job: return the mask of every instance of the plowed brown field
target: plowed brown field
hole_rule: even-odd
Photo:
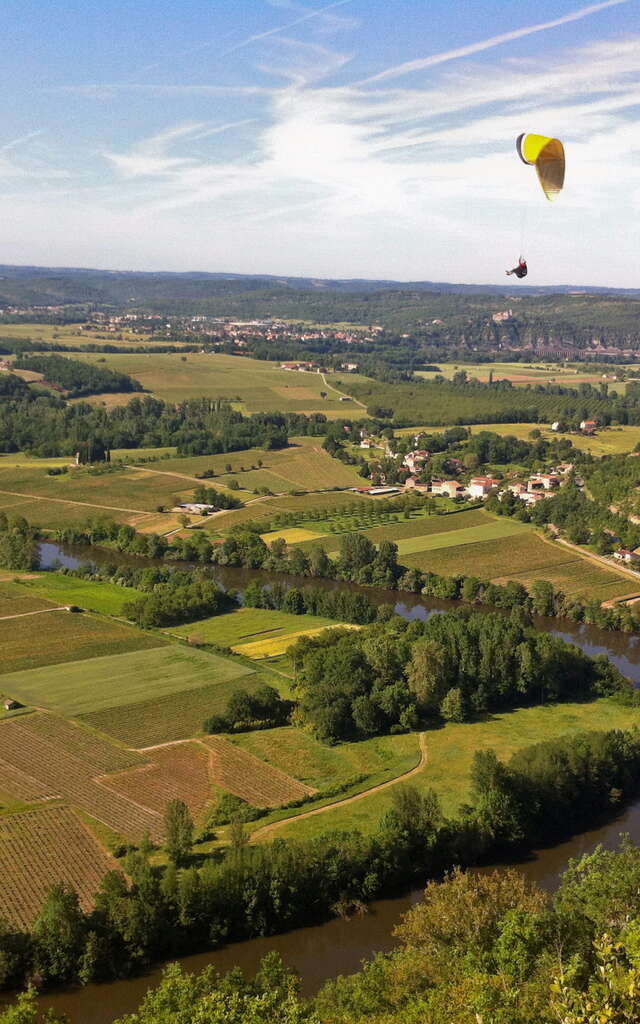
[[[200,741],[212,751],[211,766],[213,782],[257,807],[272,807],[279,806],[312,794],[314,790],[219,736],[209,736]]]
[[[172,799],[183,799],[188,805],[195,819],[199,818],[212,797],[212,781],[210,767],[210,757],[200,744],[186,742],[148,750],[148,755],[153,762],[131,770],[104,777],[100,781],[106,787],[163,815],[167,804]]]

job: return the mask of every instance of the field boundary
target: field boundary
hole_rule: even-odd
[[[351,796],[341,798],[323,806],[311,809],[303,812],[260,827],[252,833],[251,840],[268,838],[272,833],[289,824],[343,807],[383,791],[420,773],[424,770],[428,762],[428,752],[425,732],[420,732],[418,738],[420,757],[417,765],[392,779],[376,785]]]

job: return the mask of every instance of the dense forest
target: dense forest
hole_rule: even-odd
[[[106,449],[175,446],[182,455],[213,454],[256,447],[272,449],[286,447],[289,432],[299,434],[322,434],[326,429],[326,417],[317,415],[310,417],[294,414],[254,414],[246,418],[221,400],[195,399],[182,402],[179,407],[149,396],[135,397],[125,406],[108,409],[83,403],[69,405],[61,398],[36,392],[16,375],[0,374],[0,452],[26,451],[41,457],[72,455],[89,439]]]
[[[143,389],[141,384],[126,374],[70,358],[56,355],[34,355],[19,357],[13,364],[15,368],[43,374],[43,383],[50,384],[64,391],[69,398],[79,397],[108,392],[139,392]]]
[[[422,721],[463,721],[480,714],[521,705],[581,699],[617,694],[632,698],[632,686],[606,658],[592,659],[558,638],[531,629],[519,609],[508,618],[466,609],[433,616],[426,622],[395,618],[360,631],[334,631],[317,636],[301,637],[288,653],[297,667],[294,691],[305,721],[319,738],[329,741],[363,738],[384,733],[408,731]]]

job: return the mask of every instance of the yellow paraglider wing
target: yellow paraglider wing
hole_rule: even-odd
[[[519,136],[516,143],[517,150],[521,160],[526,164],[535,165],[540,183],[547,199],[553,201],[559,194],[563,187],[565,171],[565,157],[563,145],[558,139],[532,134],[524,134]]]

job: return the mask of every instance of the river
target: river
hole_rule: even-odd
[[[393,929],[407,909],[420,899],[420,890],[396,898],[374,901],[365,914],[347,920],[337,919],[284,934],[232,944],[219,950],[182,958],[181,962],[186,970],[199,970],[211,963],[222,972],[239,965],[248,975],[254,973],[261,958],[271,949],[279,952],[285,963],[299,973],[304,994],[313,994],[326,980],[358,970],[362,960],[394,948]],[[159,968],[144,975],[130,979],[47,994],[41,997],[42,1005],[68,1014],[75,1024],[110,1024],[114,1018],[134,1011],[148,990],[159,982],[161,972]],[[523,874],[549,891],[553,890],[570,859],[587,853],[601,843],[608,847],[616,846],[620,833],[628,833],[634,841],[640,842],[640,804],[640,800],[604,824],[554,847],[538,851],[528,860],[515,865]],[[603,631],[596,628],[553,619],[536,619],[537,627],[574,643],[590,654],[606,653],[622,671],[640,685],[640,643],[637,637]],[[422,618],[455,607],[455,603],[426,599],[420,596],[368,589],[329,581],[289,578],[290,585],[302,586],[349,587],[366,593],[373,602],[394,604],[397,613],[407,618]],[[226,588],[242,589],[250,579],[285,579],[260,572],[213,567],[214,577]],[[62,549],[48,544],[42,546],[42,567],[51,567],[57,558],[71,568],[88,559],[86,549]],[[91,561],[140,565],[142,560],[91,550]],[[494,867],[483,867],[476,870],[487,871]],[[11,1000],[0,1000],[5,1005]]]

